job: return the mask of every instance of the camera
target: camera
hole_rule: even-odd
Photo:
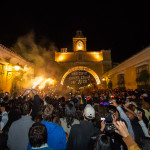
[[[105,123],[106,121],[105,128],[106,132],[114,132],[116,129],[117,131],[117,129],[113,123],[112,124],[113,120],[113,117],[112,119],[113,112],[109,113],[108,114],[105,118]]]
[[[105,127],[106,131],[112,132],[116,130],[117,130],[117,129],[113,123],[106,123]]]

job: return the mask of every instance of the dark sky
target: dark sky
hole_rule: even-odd
[[[6,0],[1,3],[0,14],[1,21],[0,22],[0,43],[4,44],[7,47],[9,47],[16,42],[17,38],[26,34],[33,30],[36,36],[36,41],[40,41],[44,37],[51,41],[55,42],[56,46],[60,49],[62,47],[67,47],[68,49],[72,49],[72,38],[75,34],[76,30],[82,30],[84,35],[87,37],[87,47],[88,51],[91,51],[105,49],[111,49],[112,53],[112,58],[113,62],[121,62],[131,56],[135,54],[144,48],[150,45],[150,16],[149,7],[148,3],[143,1],[138,3],[133,1],[128,3],[128,2],[111,1],[107,0],[101,2],[97,1],[70,1],[70,3],[63,1],[50,1],[40,0],[42,1],[33,0],[27,1],[29,0],[10,1]]]

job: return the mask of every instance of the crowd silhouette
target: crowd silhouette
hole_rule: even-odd
[[[0,150],[34,150],[32,149],[41,150],[128,150],[146,150],[150,149],[150,91],[140,90],[123,90],[115,89],[113,90],[107,89],[105,90],[98,90],[88,94],[71,94],[69,99],[65,96],[57,97],[51,97],[46,94],[45,97],[41,97],[35,90],[31,91],[33,96],[28,96],[29,92],[26,90],[24,94],[17,97],[13,97],[8,93],[1,93],[0,98]]]

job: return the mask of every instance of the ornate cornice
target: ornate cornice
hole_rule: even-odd
[[[17,64],[22,66],[29,65],[31,66],[32,64],[24,59],[24,58],[17,54],[13,51],[4,46],[5,45],[0,44],[0,57],[4,60],[6,60],[4,62],[12,63],[13,64]]]

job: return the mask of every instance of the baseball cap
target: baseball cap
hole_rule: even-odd
[[[141,95],[144,97],[148,97],[148,95],[149,94],[145,93]]]
[[[84,114],[87,119],[93,119],[95,116],[95,109],[89,104],[87,104],[84,109]]]

